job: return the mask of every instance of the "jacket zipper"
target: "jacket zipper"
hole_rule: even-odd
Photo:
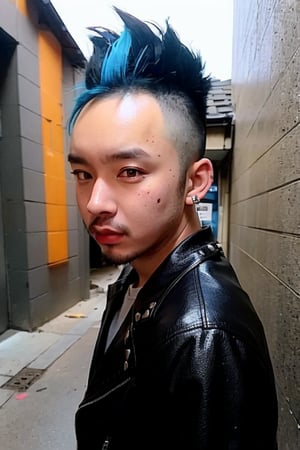
[[[110,390],[106,392],[101,396],[95,399],[83,404],[79,406],[78,410],[79,410],[85,407],[93,404],[103,399],[109,395],[113,392],[129,382],[131,379],[131,377],[129,377],[121,383],[116,386]]]
[[[110,442],[110,437],[107,437],[104,442],[101,448],[101,450],[108,450]]]

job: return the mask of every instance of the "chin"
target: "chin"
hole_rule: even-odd
[[[138,255],[128,254],[124,254],[126,255],[120,254],[114,254],[114,252],[107,251],[103,251],[103,255],[112,263],[116,265],[121,265],[132,262],[136,257]]]

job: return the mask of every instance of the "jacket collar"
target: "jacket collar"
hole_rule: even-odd
[[[191,235],[180,243],[165,259],[155,271],[139,292],[134,305],[131,316],[136,321],[152,315],[156,305],[160,304],[169,290],[177,281],[181,277],[187,272],[204,260],[220,255],[221,251],[220,245],[215,242],[211,229],[207,227]],[[129,264],[125,266],[116,282],[108,286],[107,304],[102,321],[102,326],[100,332],[100,336],[107,336],[109,326],[113,317],[122,304],[125,295],[129,285],[137,281],[138,276],[134,268]],[[98,339],[98,354],[104,354],[104,349],[106,340]]]
[[[213,256],[215,249],[215,241],[210,227],[205,227],[188,237],[179,244],[175,248],[165,259],[154,272],[139,292],[136,303],[141,303],[139,299],[144,297],[151,298],[155,301],[159,298],[164,290],[188,267],[200,260],[207,259]],[[122,292],[125,293],[129,285],[133,283],[138,279],[138,275],[131,265],[127,265],[122,272],[118,280],[109,287],[109,297],[113,298]],[[211,246],[211,251],[207,250],[209,243]]]

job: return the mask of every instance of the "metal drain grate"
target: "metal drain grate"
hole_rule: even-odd
[[[39,379],[44,372],[44,370],[40,369],[38,369],[24,368],[7,382],[3,385],[2,384],[2,388],[10,389],[18,391],[24,391],[28,389],[33,383]]]

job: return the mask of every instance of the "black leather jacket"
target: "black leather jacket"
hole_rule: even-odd
[[[121,303],[128,286],[136,277],[134,270],[126,268],[117,281],[109,287],[108,299],[93,357],[86,394],[76,414],[76,427],[78,450],[241,450],[276,450],[277,403],[272,369],[262,326],[252,306],[218,244],[212,243],[211,229],[203,229],[185,240],[169,255],[140,291],[133,307],[108,349],[104,352],[106,338],[111,320]]]

